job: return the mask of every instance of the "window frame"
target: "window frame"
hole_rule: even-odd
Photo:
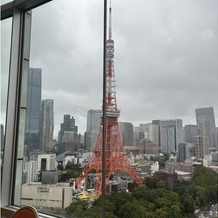
[[[25,123],[26,113],[27,82],[29,66],[30,52],[31,24],[31,16],[32,18],[31,10],[53,0],[14,0],[1,6],[1,20],[2,20],[12,17],[11,49],[10,52],[9,77],[8,83],[7,106],[6,111],[5,134],[5,148],[3,156],[3,164],[1,174],[1,182],[2,194],[1,211],[4,212],[3,216],[7,216],[18,209],[20,208],[14,204],[20,205],[22,182],[22,176],[23,160]],[[106,118],[106,57],[107,15],[107,0],[104,0],[104,28],[103,51],[103,140],[103,149],[105,149],[106,131],[106,124],[105,126]],[[105,191],[103,188],[102,195],[102,216],[105,217]],[[103,187],[105,182],[104,179],[105,158],[103,155],[102,159],[103,163],[102,167],[103,173]],[[55,217],[40,213],[40,217]]]
[[[3,156],[3,164],[1,174],[1,207],[4,208],[15,204],[20,205],[20,199],[22,180],[22,173],[19,173],[23,166],[24,133],[25,127],[26,105],[27,82],[29,65],[30,51],[31,23],[31,10],[52,0],[14,0],[1,6],[1,20],[3,20],[12,17],[11,46],[10,55],[8,87],[7,102],[6,114],[5,131],[5,148]],[[10,210],[14,211],[17,207],[12,206]]]

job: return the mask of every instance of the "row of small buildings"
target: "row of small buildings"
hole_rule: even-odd
[[[24,171],[21,201],[21,205],[33,205],[37,207],[54,207],[64,208],[70,205],[73,200],[73,197],[76,191],[74,180],[72,178],[65,182],[58,183],[58,175],[57,166],[61,164],[64,168],[68,162],[81,165],[82,168],[90,158],[92,153],[89,152],[85,153],[75,153],[73,154],[66,152],[58,156],[54,154],[44,154],[38,155],[37,160],[27,161],[25,165],[30,167],[25,169]],[[141,154],[133,155],[131,152],[128,156],[129,160],[135,170],[142,179],[144,181],[151,176],[162,180],[168,189],[174,191],[177,187],[179,181],[192,179],[192,173],[195,165],[204,165],[218,171],[218,153],[214,152],[211,156],[204,159],[193,158],[184,162],[178,162],[177,156],[172,155],[165,163],[165,169],[160,170],[159,162],[155,161],[149,161],[152,155],[155,159],[155,154],[145,155]],[[121,172],[117,175],[113,175],[110,179],[106,190],[108,193],[113,192],[117,192],[121,190],[132,191],[135,186],[134,181],[128,177],[125,173]],[[91,173],[86,177],[82,192],[88,189],[95,189],[96,174]],[[41,182],[36,182],[40,173],[41,178]]]

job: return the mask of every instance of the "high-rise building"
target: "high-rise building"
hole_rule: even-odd
[[[148,139],[144,139],[137,143],[136,148],[138,148],[139,152],[142,154],[155,154],[155,156],[158,152],[158,148],[157,145],[153,143],[153,142]]]
[[[194,137],[200,135],[200,128],[196,125],[188,124],[190,125],[185,125],[184,130],[184,142],[190,143],[194,143]]]
[[[119,127],[120,131],[121,141],[124,147],[125,146],[133,146],[133,124],[129,122],[119,122]]]
[[[177,161],[179,162],[183,162],[187,159],[189,159],[190,160],[193,155],[194,157],[194,144],[190,143],[180,143],[178,146],[178,154]]]
[[[47,100],[42,100],[40,123],[41,121],[41,130],[40,128],[41,133],[40,135],[41,147],[42,151],[48,152],[52,151],[53,143],[52,144],[53,139],[54,121],[54,100],[52,99],[45,99]]]
[[[194,152],[196,157],[199,158],[203,158],[205,154],[209,153],[208,152],[208,149],[207,151],[206,147],[203,146],[203,141],[202,136],[198,135],[200,136],[195,136],[194,139]]]
[[[64,114],[64,120],[62,124],[61,122],[60,129],[60,130],[58,134],[59,148],[59,153],[62,153],[66,151],[72,152],[77,151],[80,147],[81,137],[80,133],[78,136],[78,126],[75,125],[75,120],[73,116],[72,117],[68,114]]]
[[[199,108],[195,110],[196,114],[196,117],[197,125],[200,129],[200,133],[202,137],[202,141],[205,152],[206,155],[210,153],[210,150],[216,150],[217,148],[217,143],[216,128],[215,124],[214,111],[212,107],[207,107],[209,108]]]
[[[159,126],[159,142],[160,148],[162,153],[166,153],[168,154],[172,152],[177,152],[178,148],[178,144],[184,141],[183,138],[183,127],[182,120],[180,119],[174,119],[170,120],[154,120],[153,119],[152,124],[155,124]]]
[[[28,77],[27,99],[26,123],[25,128],[25,145],[27,145],[28,153],[29,153],[35,149],[39,149],[40,147],[40,134],[39,136],[40,128],[40,116],[41,100],[42,80],[42,70],[39,68],[29,68]]]
[[[139,143],[145,139],[145,132],[142,130],[141,125],[140,123],[140,126],[138,126],[134,127],[134,133],[133,131],[134,137],[134,146],[135,146]]]
[[[75,121],[74,117],[70,118],[72,117],[68,114],[64,114],[64,116],[63,123],[61,123],[60,128],[60,130],[58,134],[58,140],[59,142],[63,142],[64,140],[64,135],[66,131],[69,132],[73,133],[74,134],[78,134],[78,126],[75,125]]]
[[[134,138],[134,144],[139,145],[137,144],[141,144],[144,139],[152,141],[156,146],[159,150],[159,125],[151,123],[146,123],[144,124],[140,124],[139,127],[135,127]]]
[[[25,174],[24,183],[28,183],[37,181],[38,177],[37,174],[38,176],[37,165],[37,161],[34,160],[33,162],[32,160],[25,163],[25,165],[24,176]]]
[[[92,151],[94,146],[95,146],[97,140],[99,127],[100,127],[100,117],[99,112],[98,110],[90,109],[87,113],[87,125],[85,137],[85,145],[88,150]]]
[[[150,123],[148,125],[148,139],[152,141],[156,146],[158,149],[159,147],[159,130],[158,125]]]
[[[88,132],[92,132],[97,130],[97,131],[99,130],[100,122],[100,115],[98,110],[90,109],[89,111],[88,109],[87,116],[87,126],[86,131]]]

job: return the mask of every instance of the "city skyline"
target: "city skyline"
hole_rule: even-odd
[[[135,126],[156,119],[182,119],[184,124],[196,124],[194,108],[213,107],[217,124],[217,65],[217,1],[213,0],[209,2],[192,0],[179,2],[171,1],[125,1],[125,7],[122,0],[112,1],[113,9],[113,37],[115,41],[115,67],[118,103],[118,107],[121,111],[120,122],[131,122]],[[55,127],[54,133],[56,136],[64,113],[74,115],[80,133],[84,133],[86,126],[86,114],[89,109],[101,109],[102,95],[102,52],[103,14],[99,13],[103,7],[103,3],[97,0],[76,2],[66,0],[64,5],[59,6],[59,1],[49,3],[40,8],[33,11],[30,67],[43,69],[42,99],[54,99]],[[137,16],[129,16],[129,14],[137,14]],[[3,108],[6,101],[2,101]],[[44,38],[40,37],[43,32]],[[6,29],[3,23],[2,28]]]
[[[135,132],[135,127],[139,127],[141,125],[146,124],[150,124],[148,123],[152,124],[152,122],[158,120],[162,122],[166,121],[167,122],[177,120],[181,120],[182,124],[181,126],[184,128],[187,125],[195,125],[197,126],[196,118],[196,114],[194,114],[194,118],[195,122],[193,123],[189,122],[191,123],[184,123],[182,119],[178,118],[174,118],[169,116],[169,118],[167,119],[161,119],[163,118],[151,120],[139,123],[135,125],[131,122],[125,121],[119,121],[119,123],[128,123],[133,125],[133,129]],[[195,108],[194,111],[194,113],[196,109],[205,109],[212,108],[213,110],[213,107],[208,107],[202,108],[202,107],[200,108]],[[87,131],[87,127],[86,127],[83,132],[78,131],[78,133],[82,134],[82,135]],[[215,119],[215,127],[217,127],[218,129],[218,126]],[[90,109],[87,111],[97,111],[94,109]],[[56,134],[54,131],[54,136],[56,140]],[[75,118],[75,123],[77,124],[77,121]],[[66,112],[64,115],[68,115]],[[72,114],[68,114],[72,116],[74,115]],[[214,114],[215,118],[216,117],[215,115],[217,114]],[[79,126],[77,125],[78,126],[78,128],[79,130]],[[86,122],[87,124],[87,119]]]

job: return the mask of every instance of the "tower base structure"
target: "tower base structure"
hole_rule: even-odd
[[[117,118],[113,117],[107,117],[106,127],[106,145],[105,154],[106,158],[105,167],[105,176],[106,180],[105,183],[107,187],[109,180],[112,175],[116,175],[120,171],[125,172],[130,177],[134,180],[137,185],[142,186],[143,184],[140,178],[133,168],[128,159],[124,151],[124,149],[121,143],[119,128]],[[91,172],[96,172],[96,192],[97,196],[101,196],[102,184],[102,140],[102,135],[103,129],[102,131],[103,126],[101,120],[101,125],[99,131],[98,139],[95,147],[94,152],[91,158],[84,168],[82,172],[76,181],[76,185],[79,185],[84,178]]]

